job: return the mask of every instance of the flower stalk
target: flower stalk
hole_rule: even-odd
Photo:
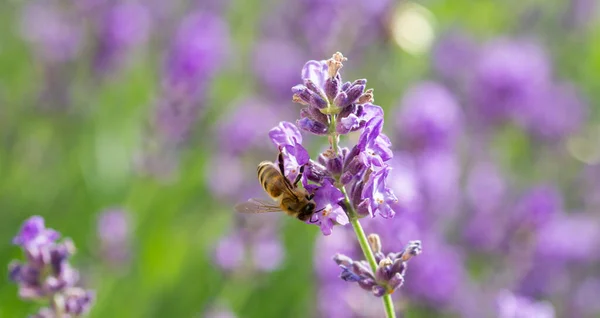
[[[364,231],[359,221],[357,213],[353,207],[344,185],[340,181],[338,177],[335,184],[339,185],[338,189],[343,193],[345,209],[362,251],[373,273],[375,273],[377,269],[377,263],[374,254],[369,245],[369,243]],[[330,115],[330,133],[329,137],[332,148],[335,154],[339,155],[338,151],[339,135],[335,132],[336,122],[336,115]],[[387,318],[396,318],[393,301],[391,295],[387,294],[382,297]]]

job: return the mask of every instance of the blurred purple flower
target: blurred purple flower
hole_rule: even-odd
[[[547,302],[538,302],[512,293],[508,291],[502,291],[497,298],[497,317],[502,318],[555,318],[555,312],[551,303]]]
[[[455,98],[444,86],[434,82],[422,82],[409,89],[405,94],[401,103],[401,108],[396,118],[398,136],[409,144],[414,150],[427,149],[450,148],[455,144],[461,129],[461,116],[459,107]]]
[[[123,3],[112,6],[104,15],[100,22],[99,29],[99,36],[98,50],[95,57],[95,68],[101,72],[105,72],[117,66],[125,53],[132,48],[142,44],[147,41],[152,22],[148,8],[144,5],[140,3]]]
[[[166,72],[166,85],[174,90],[193,93],[224,64],[229,46],[229,37],[227,25],[221,18],[213,14],[196,12],[189,15],[184,19],[178,30],[168,56]]]
[[[467,276],[462,258],[457,249],[444,243],[433,236],[429,236],[424,241],[427,247],[427,252],[412,261],[410,275],[406,282],[404,290],[408,296],[415,300],[421,301],[435,308],[443,308],[451,305],[462,285],[467,282]]]
[[[206,182],[211,191],[216,195],[222,197],[231,197],[236,198],[244,187],[246,179],[246,169],[241,158],[227,153],[214,153],[210,163],[206,165]],[[208,182],[213,179],[215,175],[219,175],[220,182]]]
[[[600,225],[598,221],[592,217],[584,215],[559,215],[554,217],[552,221],[540,228],[537,239],[537,253],[546,259],[557,261],[587,262],[591,260],[596,261],[600,259],[599,255],[595,252],[600,248]]]
[[[104,259],[113,265],[123,265],[129,259],[131,251],[130,248],[130,221],[126,212],[120,209],[110,209],[100,214],[97,223],[97,234],[100,241],[100,247],[101,253]]]
[[[216,264],[225,270],[230,271],[234,270],[242,265],[245,255],[245,251],[244,242],[243,238],[239,235],[231,234],[220,239],[215,248],[214,257]]]
[[[443,78],[451,81],[464,80],[466,75],[472,71],[472,65],[469,63],[462,63],[457,61],[471,61],[475,59],[477,55],[477,47],[473,40],[467,35],[457,30],[453,30],[442,35],[440,39],[433,49],[432,56],[432,61],[433,67]]]
[[[597,21],[598,17],[598,2],[595,0],[568,0],[568,8],[564,11],[563,20],[564,24],[569,28],[578,29],[583,29],[592,25],[594,21]]]
[[[24,6],[21,21],[21,29],[23,38],[32,44],[37,54],[44,60],[48,62],[66,62],[74,59],[80,51],[83,39],[82,26],[75,16],[71,16],[69,12],[63,9],[57,1],[44,1],[40,2],[29,2]]]
[[[469,85],[470,99],[480,118],[486,122],[492,122],[517,117],[523,112],[539,101],[540,96],[545,90],[551,78],[551,67],[549,58],[544,49],[534,42],[523,40],[499,39],[486,44],[482,49],[474,67],[474,74]]]
[[[573,304],[577,310],[579,314],[585,317],[590,317],[597,316],[600,312],[600,304],[597,300],[597,295],[600,295],[600,279],[597,277],[587,277],[577,288],[573,296]]]
[[[534,229],[538,229],[562,212],[563,204],[561,194],[556,188],[546,185],[542,185],[533,188],[524,194],[521,200],[514,209],[512,221],[514,227],[526,227]]]
[[[420,154],[416,159],[417,165],[417,173],[419,177],[419,182],[426,206],[426,211],[438,221],[455,216],[458,211],[458,207],[460,195],[460,167],[457,154],[450,151],[429,151]]]
[[[267,149],[271,146],[267,139],[264,135],[264,131],[270,129],[279,123],[279,118],[283,117],[283,113],[269,102],[256,98],[248,98],[236,103],[235,109],[217,124],[217,129],[216,133],[219,140],[219,146],[222,151],[236,155],[241,154],[251,149],[256,148]]]
[[[304,60],[302,56],[299,52],[299,48],[293,43],[285,40],[265,39],[256,44],[254,51],[253,66],[254,72],[265,88],[268,88],[268,93],[275,94],[276,97],[284,97],[288,100],[289,89],[297,82],[298,70],[302,67]]]
[[[539,102],[526,109],[519,118],[519,123],[532,133],[533,135],[543,139],[555,140],[563,138],[577,131],[585,121],[587,113],[587,106],[582,97],[577,91],[573,85],[567,84],[557,85],[555,84],[548,87],[545,91]]]
[[[138,160],[139,170],[154,176],[173,176],[178,160],[178,152],[188,139],[205,103],[202,98],[208,84],[212,79],[214,74],[224,63],[229,45],[228,29],[225,23],[220,17],[207,13],[200,13],[196,12],[188,15],[183,21],[177,31],[172,45],[169,50],[165,67],[163,91],[157,101],[151,127],[152,131],[146,142],[148,145]]]
[[[488,212],[494,211],[500,207],[504,199],[507,188],[505,180],[496,166],[490,162],[480,162],[475,164],[469,173],[465,191],[466,199],[471,207],[477,211]]]
[[[254,266],[259,270],[264,272],[268,272],[273,271],[280,267],[284,257],[284,249],[280,241],[274,237],[265,237],[261,238],[254,243],[252,249],[252,255]]]
[[[416,175],[416,165],[414,159],[406,153],[395,153],[393,158],[389,162],[391,168],[387,182],[389,187],[393,192],[397,198],[397,202],[392,208],[397,212],[415,213],[421,210],[423,204],[420,192],[420,186],[417,173]]]

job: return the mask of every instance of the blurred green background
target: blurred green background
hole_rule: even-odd
[[[60,76],[48,78],[48,68],[21,36],[22,20],[23,1],[0,2],[0,243],[0,265],[22,257],[21,250],[9,243],[23,221],[31,215],[42,215],[49,226],[72,238],[78,249],[72,263],[81,270],[83,284],[97,291],[97,300],[90,317],[201,317],[210,308],[224,304],[241,317],[307,317],[318,316],[314,305],[317,294],[312,262],[314,239],[320,234],[318,229],[284,217],[280,229],[285,247],[285,258],[281,267],[270,274],[243,274],[230,276],[212,263],[213,248],[220,237],[232,227],[234,201],[216,199],[208,184],[223,182],[218,175],[211,175],[211,157],[217,152],[218,140],[214,134],[216,122],[231,112],[236,102],[246,97],[260,94],[269,88],[256,84],[252,55],[263,30],[262,23],[272,15],[277,1],[231,1],[221,9],[229,28],[231,53],[210,84],[202,103],[205,110],[194,125],[191,137],[179,153],[176,177],[166,181],[137,173],[132,163],[143,147],[155,101],[160,97],[163,62],[174,24],[192,7],[189,3],[175,3],[169,27],[154,26],[150,35],[168,39],[152,40],[127,63],[109,76],[101,77],[90,67],[94,46],[88,46],[73,60],[59,70]],[[386,110],[396,107],[405,87],[419,80],[433,78],[431,67],[431,46],[447,29],[460,28],[481,39],[526,32],[536,34],[548,48],[559,76],[574,81],[591,102],[591,118],[597,119],[600,93],[600,29],[596,25],[578,33],[565,32],[558,22],[570,4],[562,0],[517,1],[478,0],[430,1],[417,1],[424,10],[433,33],[432,42],[415,51],[401,47],[394,39],[393,14],[380,22],[389,27],[382,40],[365,48],[358,61],[350,54],[344,70],[345,79],[367,78],[376,92],[376,102]],[[132,224],[130,264],[116,269],[102,261],[96,227],[98,214],[109,208],[121,208],[130,213]],[[3,274],[0,278],[0,317],[23,317],[35,311],[36,305],[21,301],[17,295],[17,287]],[[55,102],[39,93],[53,80],[68,86],[69,105],[49,105]],[[521,162],[520,135],[508,132],[498,144],[507,157]],[[280,107],[292,109],[291,116],[281,120],[294,120],[298,106],[291,104],[291,95]],[[326,59],[332,52],[319,56],[307,56],[308,49],[301,55],[308,59]],[[394,7],[407,4],[399,0]],[[261,159],[273,158],[274,152]],[[345,45],[352,49],[354,41]]]

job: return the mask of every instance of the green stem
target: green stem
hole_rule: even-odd
[[[346,207],[346,211],[353,228],[362,251],[374,275],[377,269],[377,263],[374,254],[369,245],[367,237],[359,221],[357,213],[353,207],[345,188],[337,179],[336,181],[338,188],[344,195],[344,203]],[[333,151],[338,155],[338,149],[339,137],[335,129],[336,125],[336,115],[330,115],[330,125],[329,129],[330,133],[330,140]],[[387,318],[396,318],[394,307],[391,295],[387,294],[382,297]]]

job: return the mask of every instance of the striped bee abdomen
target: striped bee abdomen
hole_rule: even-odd
[[[274,163],[267,161],[262,161],[258,166],[257,170],[259,182],[260,182],[264,190],[273,198],[277,198],[281,196],[285,188],[285,182],[284,177],[281,173],[278,168]]]

